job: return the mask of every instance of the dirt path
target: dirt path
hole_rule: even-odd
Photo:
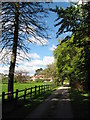
[[[73,117],[70,101],[69,96],[68,87],[59,87],[57,90],[52,93],[52,95],[51,95],[42,103],[33,111],[25,118],[73,118]]]

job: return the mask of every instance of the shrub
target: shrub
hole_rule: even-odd
[[[39,79],[34,80],[38,83],[41,82],[45,82],[43,80],[38,78]]]
[[[2,84],[7,84],[8,82],[8,77],[4,76],[2,76]]]

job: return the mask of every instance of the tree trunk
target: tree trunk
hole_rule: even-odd
[[[13,93],[13,88],[14,74],[15,66],[16,60],[17,50],[18,36],[18,22],[19,18],[18,20],[19,16],[19,3],[15,3],[15,18],[14,27],[15,25],[14,36],[13,43],[12,52],[10,66],[9,71],[8,84],[8,92],[11,93]],[[14,96],[10,94],[8,96],[8,98],[12,98]]]

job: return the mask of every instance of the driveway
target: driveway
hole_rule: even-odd
[[[55,91],[43,102],[33,111],[29,114],[28,115],[26,118],[73,118],[72,110],[70,101],[69,96],[69,90],[68,92],[69,87],[65,86],[67,87],[60,87]]]

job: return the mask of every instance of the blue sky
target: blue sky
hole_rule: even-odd
[[[55,19],[57,18],[57,14],[52,12],[51,11],[46,19],[47,25],[50,29],[49,33],[47,34],[50,34],[51,38],[51,39],[48,40],[48,44],[44,46],[33,44],[30,45],[31,51],[29,52],[34,53],[35,53],[41,57],[37,59],[39,60],[35,59],[33,60],[37,60],[36,63],[40,62],[41,61],[41,63],[40,63],[41,65],[37,64],[39,65],[33,64],[36,65],[36,68],[42,67],[44,69],[45,68],[47,63],[49,63],[49,64],[53,62],[54,62],[53,55],[53,47],[56,47],[58,43],[58,39],[60,39],[66,34],[62,34],[59,38],[56,39],[56,32],[58,31],[58,27],[54,27],[55,23]],[[64,9],[65,8],[71,4],[68,2],[58,2],[56,3],[55,1],[54,3],[50,3],[50,5],[49,6],[53,8],[57,7],[56,6],[56,5],[60,7],[61,5]],[[42,60],[44,65],[41,64],[42,63]],[[35,67],[34,65],[33,67]]]
[[[48,44],[44,46],[34,44],[30,44],[30,46],[29,46],[31,50],[30,49],[30,53],[28,53],[31,58],[31,60],[29,61],[20,61],[19,59],[19,64],[20,65],[16,66],[15,70],[18,71],[22,70],[25,71],[29,72],[29,75],[33,75],[34,74],[36,69],[43,68],[43,69],[46,68],[47,64],[50,64],[54,62],[53,52],[53,48],[57,48],[56,47],[58,43],[58,39],[59,39],[63,38],[61,37],[66,35],[64,34],[62,34],[57,40],[56,37],[56,32],[58,31],[58,27],[54,27],[55,23],[55,19],[57,18],[57,14],[52,12],[51,11],[48,15],[48,17],[46,19],[47,26],[51,29],[48,33],[49,35],[50,33],[51,39],[47,40],[48,42]],[[71,4],[68,2],[53,2],[52,4],[51,2],[49,6],[53,8],[57,7],[56,6],[56,5],[60,7],[63,6],[61,7],[65,8]],[[3,66],[5,67],[0,67],[0,72],[3,73],[8,73],[9,69],[9,66]],[[45,4],[44,4],[45,6],[47,5]]]
[[[49,31],[48,35],[49,33],[51,37],[52,38],[48,40],[48,44],[45,46],[40,46],[35,44],[31,44],[30,49],[31,47],[31,52],[35,52],[35,53],[39,54],[41,59],[45,56],[52,56],[53,54],[53,53],[50,49],[54,44],[56,46],[58,43],[58,39],[61,39],[63,35],[64,36],[66,34],[61,35],[60,37],[56,39],[56,32],[58,31],[58,27],[54,27],[55,23],[56,22],[54,22],[57,17],[57,14],[52,12],[48,12],[50,13],[47,18],[46,20],[47,22],[47,26],[53,31]],[[51,3],[50,6],[50,7],[55,8],[56,6],[56,5],[60,7],[61,5],[64,9],[65,8],[71,4],[68,2],[53,2],[55,3]]]

